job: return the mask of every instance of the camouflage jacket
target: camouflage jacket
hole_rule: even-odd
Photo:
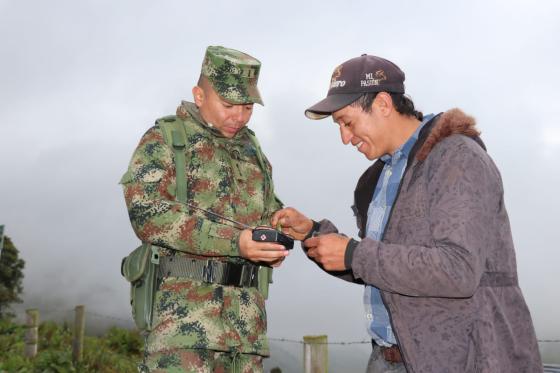
[[[230,225],[196,211],[176,201],[175,168],[173,150],[165,142],[159,122],[177,120],[176,115],[160,119],[144,135],[134,153],[128,169],[121,181],[132,226],[140,240],[162,247],[162,255],[176,255],[237,262],[247,261],[239,256],[238,240],[240,231]],[[266,338],[266,315],[263,296],[254,288],[241,288],[202,283],[188,279],[166,277],[162,282],[156,295],[153,328],[148,340],[148,350],[152,352],[175,348],[204,348],[221,351],[235,351],[268,355],[268,346]],[[268,224],[271,214],[282,206],[275,196],[271,179],[272,169],[263,154],[267,169],[264,173],[258,162],[258,149],[250,136],[254,136],[249,128],[243,128],[233,139],[228,139],[205,123],[194,104],[185,102],[177,109],[177,116],[184,121],[187,130],[186,167],[188,202],[251,226]]]

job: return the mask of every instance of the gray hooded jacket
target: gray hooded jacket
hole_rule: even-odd
[[[498,170],[479,139],[474,120],[456,108],[432,119],[421,131],[419,139],[412,152],[382,240],[377,241],[364,237],[367,210],[384,163],[377,161],[361,177],[356,188],[354,209],[362,241],[349,245],[346,262],[352,264],[349,271],[329,273],[349,281],[370,284],[379,288],[390,315],[392,323],[408,372],[420,373],[445,372],[542,372],[543,368],[531,317],[518,284],[514,249],[508,217],[504,204],[502,181]],[[326,219],[319,226],[320,233],[337,232],[336,227]]]

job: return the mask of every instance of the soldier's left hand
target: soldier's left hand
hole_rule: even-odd
[[[269,263],[270,266],[275,268],[280,267],[285,259],[285,256],[274,261]]]
[[[303,245],[308,249],[307,253],[308,257],[323,265],[324,270],[339,271],[347,269],[344,262],[344,258],[347,246],[350,238],[337,234],[332,233],[323,235],[312,237],[304,241]]]
[[[254,262],[264,262],[270,265],[274,265],[280,263],[290,253],[283,245],[271,242],[258,242],[252,240],[252,232],[250,229],[246,229],[241,232],[239,239],[239,248],[240,256]]]

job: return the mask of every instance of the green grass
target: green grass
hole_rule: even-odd
[[[40,324],[39,333],[38,354],[34,359],[24,358],[24,344],[25,327],[14,323],[8,320],[0,320],[0,372],[19,373],[49,373],[84,372],[116,373],[137,372],[137,364],[141,359],[143,348],[143,341],[138,332],[114,327],[108,330],[106,334],[100,337],[86,336],[84,340],[83,360],[75,365],[72,360],[72,330],[66,324],[60,325],[53,322],[45,322]]]

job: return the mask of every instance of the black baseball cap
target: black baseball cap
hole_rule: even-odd
[[[403,93],[405,92],[404,86],[405,74],[397,65],[390,61],[383,58],[371,55],[364,54],[359,57],[354,58],[347,61],[338,66],[334,71],[332,75],[328,92],[327,97],[309,108],[305,111],[305,115],[311,119],[322,119],[329,116],[334,112],[352,103],[365,93],[374,92]]]

